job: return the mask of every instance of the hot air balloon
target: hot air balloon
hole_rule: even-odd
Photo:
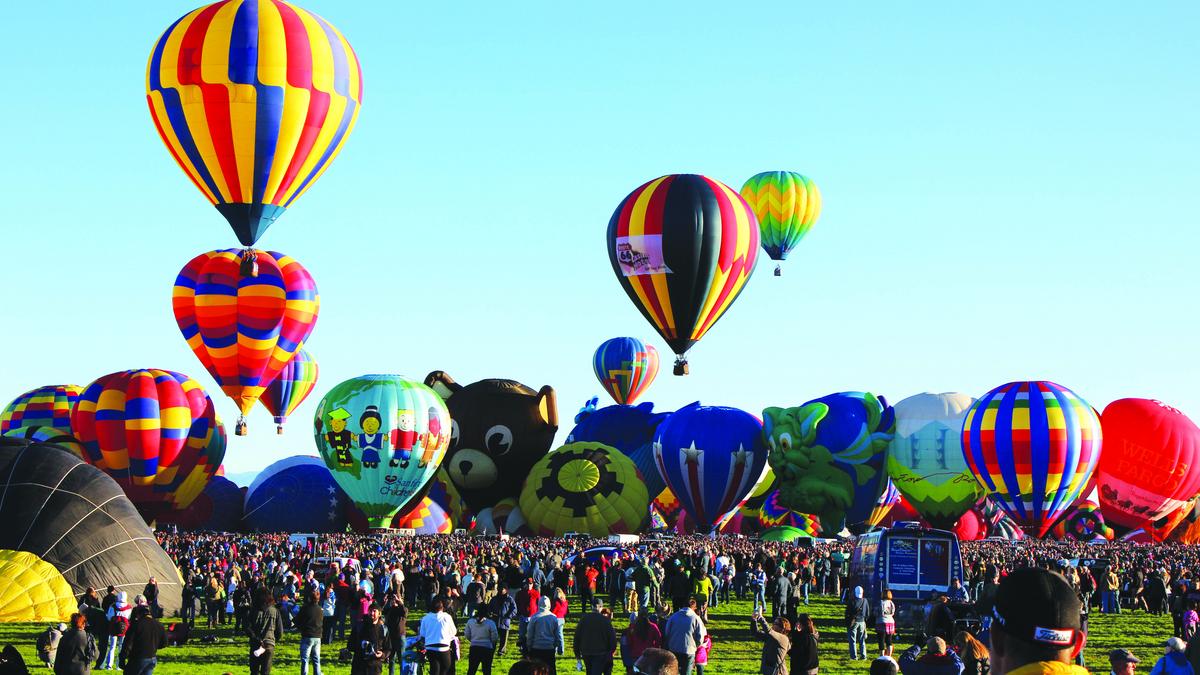
[[[236,402],[241,413],[235,428],[236,435],[246,434],[245,416],[309,337],[316,322],[319,308],[319,296],[313,279],[301,264],[288,256],[275,252],[256,251],[260,274],[253,277],[243,276],[239,270],[239,254],[235,249],[206,252],[191,260],[178,275],[173,291],[172,306],[177,323],[189,346],[229,398]]]
[[[1143,528],[1153,541],[1157,543],[1165,541],[1173,534],[1176,529],[1182,525],[1193,512],[1200,497],[1199,495],[1187,501],[1177,509],[1154,521]]]
[[[885,465],[886,451],[895,431],[894,411],[884,398],[861,392],[842,392],[812,400],[798,407],[785,409],[773,407],[764,410],[764,433],[770,448],[770,464],[776,475],[781,503],[796,511],[816,514],[828,532],[840,531],[845,524],[855,525],[868,520],[887,484]]]
[[[190,474],[204,454],[201,450],[210,442],[217,421],[212,401],[196,381],[183,374],[159,369],[142,369],[112,373],[99,378],[85,388],[72,410],[71,425],[85,450],[85,461],[103,470],[117,482],[149,523],[165,510],[187,508],[187,494],[175,494],[183,478]]]
[[[227,449],[228,437],[224,426],[218,415],[206,437],[188,442],[179,456],[178,463],[180,467],[191,467],[177,472],[174,480],[167,487],[171,497],[171,508],[177,511],[184,510],[200,495],[221,466]]]
[[[742,188],[741,194],[756,214],[761,235],[762,246],[772,260],[782,261],[815,224],[821,209],[821,196],[815,182],[799,173],[783,171],[772,171],[757,174],[749,179]],[[778,264],[775,269],[775,276],[781,276],[781,269]]]
[[[751,414],[734,408],[701,405],[695,402],[673,413],[660,425],[655,439],[654,452],[660,471],[668,486],[701,531],[710,532],[733,511],[738,508],[764,477],[766,469],[767,453],[763,440],[761,423]]]
[[[666,483],[659,472],[653,449],[653,440],[658,427],[669,416],[669,412],[655,413],[651,401],[635,405],[616,405],[595,409],[592,399],[575,417],[576,425],[567,437],[567,443],[587,441],[595,442],[614,447],[633,460],[638,469],[641,479],[646,485],[649,494],[657,495],[665,489]]]
[[[60,572],[33,553],[0,549],[0,623],[25,622],[66,622],[79,606],[71,587]]]
[[[1061,518],[1052,525],[1051,532],[1057,539],[1063,540],[1069,538],[1080,541],[1089,542],[1099,538],[1111,541],[1115,538],[1115,531],[1107,525],[1099,504],[1094,501],[1085,499],[1076,504]]]
[[[771,491],[767,496],[759,510],[757,517],[759,524],[766,528],[784,525],[801,529],[813,537],[819,536],[820,530],[819,519],[811,514],[804,514],[796,512],[782,505],[778,499],[778,491]]]
[[[760,540],[766,542],[777,542],[786,543],[795,541],[799,539],[814,538],[811,534],[800,528],[789,526],[776,526],[765,531],[760,535]]]
[[[0,520],[0,549],[30,553],[60,573],[76,597],[89,587],[102,588],[111,585],[132,595],[139,593],[150,577],[155,577],[159,586],[159,603],[168,617],[180,608],[182,587],[178,571],[121,487],[101,470],[57,447],[8,438],[0,438]],[[0,589],[0,607],[8,607],[7,591]],[[9,574],[0,572],[0,577],[9,578]]]
[[[1088,403],[1066,387],[1047,381],[1011,382],[991,390],[972,405],[963,421],[962,436],[963,451],[973,474],[994,502],[1031,536],[1042,538],[1052,525],[1080,496],[1101,455],[1102,432],[1099,418]]]
[[[760,237],[755,215],[743,198],[723,183],[701,175],[675,174],[655,179],[636,189],[620,203],[609,222],[607,240],[610,263],[624,291],[676,354],[675,375],[687,374],[686,350],[701,339],[737,298],[754,269]]]
[[[346,495],[340,490],[321,459],[309,456],[292,456],[275,462],[261,471],[249,487],[245,496],[243,523],[247,532],[344,532],[346,525],[345,511],[348,506]]]
[[[953,393],[923,393],[906,398],[895,405],[896,421],[896,434],[888,450],[887,461],[888,473],[896,487],[922,516],[936,528],[947,529],[983,496],[983,490],[974,479],[962,453],[961,438],[962,421],[974,400],[969,395]]]
[[[871,528],[877,527],[888,515],[900,499],[900,494],[896,486],[892,480],[888,480],[884,490],[876,501],[875,505],[866,521],[866,525]]]
[[[25,392],[8,404],[0,414],[0,434],[24,427],[43,427],[55,429],[70,435],[70,412],[82,389],[75,385],[52,385],[38,388]]]
[[[519,506],[530,528],[539,535],[560,536],[568,532],[586,532],[596,537],[637,532],[647,517],[650,498],[645,485],[638,478],[637,469],[633,462],[614,448],[593,442],[575,442],[558,448],[538,461],[520,493]]]
[[[322,398],[315,414],[315,441],[322,457],[336,481],[368,519],[371,528],[386,528],[394,515],[432,479],[446,453],[452,431],[450,414],[441,398],[431,389],[419,381],[396,375],[364,375],[339,383]]]
[[[659,370],[659,357],[656,349],[651,345],[630,337],[620,337],[607,340],[596,350],[593,359],[593,369],[599,382],[618,405],[633,404],[647,390],[654,380]]]
[[[244,495],[241,488],[225,477],[217,475],[211,479],[200,494],[186,509],[165,514],[160,520],[175,525],[184,530],[197,531],[235,532],[240,529],[244,513]]]
[[[52,427],[31,426],[27,427],[18,427],[1,434],[5,437],[23,439],[42,444],[54,445],[68,450],[82,459],[85,457],[85,451],[81,443],[71,434]]]
[[[318,378],[318,364],[305,349],[300,348],[269,385],[259,401],[272,414],[277,425],[277,433],[282,434],[287,417],[292,414],[313,390]]]
[[[341,33],[323,19],[296,6],[275,0],[227,0],[196,9],[173,23],[154,45],[147,68],[146,91],[152,122],[170,153],[191,181],[229,222],[242,245],[251,248],[266,230],[329,166],[354,127],[362,99],[362,77],[357,57]]]
[[[673,492],[668,488],[665,487],[657,496],[652,499],[652,507],[656,510],[667,520],[672,520],[683,510],[683,506]]]
[[[1200,492],[1200,428],[1181,412],[1158,401],[1134,398],[1115,400],[1105,408],[1101,416],[1105,448],[1096,469],[1101,507],[1107,520],[1124,528],[1149,528],[1183,506],[1186,501]]]

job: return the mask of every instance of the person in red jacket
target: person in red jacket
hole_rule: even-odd
[[[534,586],[532,578],[527,578],[523,587],[517,594],[516,599],[519,621],[518,645],[521,650],[525,651],[525,644],[526,632],[530,617],[538,612],[538,603],[541,597],[540,593]]]

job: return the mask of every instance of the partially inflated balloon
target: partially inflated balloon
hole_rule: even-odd
[[[185,510],[202,492],[221,466],[227,449],[228,438],[224,425],[217,416],[206,437],[186,444],[178,462],[181,467],[189,467],[178,471],[174,480],[168,487],[171,493],[171,505],[174,510]]]
[[[661,473],[670,489],[703,532],[710,532],[745,500],[765,475],[767,454],[762,435],[762,425],[752,414],[733,408],[701,405],[694,403],[671,414],[659,427],[655,440],[654,451]]]
[[[635,405],[614,405],[601,408],[586,407],[575,417],[576,425],[568,436],[567,443],[586,441],[596,442],[616,448],[632,460],[637,467],[641,478],[651,495],[658,495],[667,485],[660,474],[653,450],[653,442],[657,429],[670,413],[655,413],[651,401]]]
[[[962,448],[972,473],[996,504],[1031,535],[1041,538],[1052,525],[1080,496],[1100,458],[1103,437],[1099,418],[1088,403],[1069,389],[1047,381],[1011,382],[991,390],[972,405],[964,419],[962,430]]]
[[[366,516],[372,528],[385,528],[396,513],[432,479],[446,453],[451,434],[451,417],[441,398],[422,382],[395,375],[364,375],[339,383],[320,401],[315,416],[315,441],[321,455],[337,482]]]
[[[1109,403],[1101,416],[1105,445],[1097,469],[1100,503],[1106,518],[1114,524],[1127,528],[1150,527],[1183,506],[1185,502],[1200,492],[1200,428],[1181,412],[1160,402],[1146,399],[1126,398]]]
[[[287,419],[311,393],[318,379],[318,364],[305,349],[300,347],[267,388],[260,400],[263,406],[272,413],[279,434],[283,434],[283,426]]]
[[[30,552],[0,549],[0,623],[27,622],[66,622],[79,607],[69,584],[59,571],[36,555]]]
[[[782,261],[815,224],[821,209],[821,193],[812,180],[798,173],[782,171],[761,172],[750,178],[742,188],[741,194],[754,211],[758,220],[763,248],[772,260]],[[777,265],[775,275],[781,274]]]
[[[1052,526],[1051,532],[1056,538],[1063,540],[1068,538],[1080,541],[1089,542],[1099,538],[1111,541],[1116,537],[1113,529],[1107,525],[1099,504],[1090,500],[1083,500],[1078,503]]]
[[[81,443],[73,435],[52,427],[28,426],[15,428],[3,433],[3,437],[23,439],[39,444],[51,444],[68,450],[81,459],[85,458],[85,452]]]
[[[245,496],[243,523],[246,530],[252,532],[340,532],[345,530],[346,524],[345,512],[348,507],[346,495],[335,484],[324,464],[319,458],[308,456],[294,456],[277,461],[261,471],[249,487]]]
[[[211,440],[217,421],[212,401],[196,381],[183,374],[164,370],[148,369],[123,371],[103,376],[85,388],[72,410],[71,425],[85,450],[85,461],[102,469],[118,483],[149,523],[163,510],[186,508],[195,494],[176,494],[176,490],[204,455],[203,450]]]
[[[962,422],[974,399],[967,395],[954,393],[923,393],[906,398],[895,405],[896,419],[896,434],[889,448],[887,466],[889,475],[896,486],[923,518],[938,528],[948,528],[984,495],[982,489],[971,473],[962,452],[961,437]]]
[[[827,531],[838,531],[846,524],[854,525],[868,520],[887,484],[885,467],[886,451],[895,431],[894,411],[884,398],[861,392],[844,392],[829,395],[793,408],[768,408],[763,411],[765,437],[770,448],[770,464],[777,478],[782,503],[796,511],[816,514]]]
[[[900,499],[900,494],[895,484],[889,479],[884,490],[879,497],[866,522],[869,527],[873,528],[879,525],[889,514]]]
[[[578,442],[565,445],[542,458],[535,465],[521,492],[519,504],[528,524],[536,534],[559,537],[568,532],[585,532],[597,537],[637,532],[647,517],[650,498],[633,462],[614,448],[593,442]]]
[[[756,217],[743,198],[723,183],[701,175],[677,174],[654,179],[631,192],[616,209],[608,225],[607,244],[611,265],[624,291],[677,355],[675,375],[687,373],[686,351],[715,324],[741,292],[754,269],[760,243]]]
[[[656,349],[651,345],[631,337],[619,337],[606,340],[596,351],[593,358],[593,368],[597,379],[614,401],[620,405],[633,404],[649,387],[654,380],[659,370],[659,357]]]
[[[820,525],[819,520],[816,516],[796,512],[782,505],[778,499],[778,491],[771,491],[767,496],[760,508],[757,515],[757,522],[765,528],[783,525],[802,529],[812,536],[818,536],[820,532]]]
[[[70,434],[70,412],[82,389],[74,385],[52,385],[38,388],[25,392],[8,404],[0,414],[0,434],[24,427],[43,427],[52,428]]]
[[[305,268],[296,260],[277,252],[255,251],[259,268],[258,276],[243,276],[240,267],[243,253],[230,249],[204,253],[191,260],[178,275],[173,291],[172,306],[177,323],[187,343],[227,396],[235,401],[242,415],[235,429],[239,436],[245,433],[244,417],[310,336],[318,316],[319,298],[314,281]]]
[[[153,123],[169,152],[193,183],[226,219],[243,245],[252,247],[261,235],[329,166],[354,126],[362,100],[362,76],[357,57],[344,37],[324,19],[281,0],[225,0],[194,10],[173,23],[154,45],[147,68],[146,92]]]

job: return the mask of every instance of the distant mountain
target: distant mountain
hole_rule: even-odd
[[[227,473],[225,477],[240,487],[248,487],[258,475],[259,471],[247,471],[249,472],[231,473]]]

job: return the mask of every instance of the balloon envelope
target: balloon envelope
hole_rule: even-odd
[[[701,175],[679,174],[664,176],[641,185],[623,200],[610,219],[607,237],[608,251],[614,274],[631,300],[684,363],[682,355],[712,327],[738,296],[754,270],[759,244],[759,229],[754,213],[739,194],[719,181]]]
[[[618,449],[635,463],[641,479],[645,484],[650,495],[658,495],[665,489],[666,483],[661,475],[654,455],[653,440],[658,428],[670,413],[655,413],[651,401],[635,405],[616,405],[595,409],[584,409],[576,418],[576,425],[568,436],[567,443],[588,441],[600,443]]]
[[[594,373],[602,386],[618,405],[633,404],[647,390],[654,380],[659,370],[659,357],[656,349],[651,345],[631,337],[619,337],[610,339],[601,344],[594,354],[593,365]]]
[[[71,434],[70,411],[83,389],[75,385],[51,385],[33,389],[22,394],[7,405],[0,414],[0,434],[26,427],[41,427],[54,429]]]
[[[287,419],[311,393],[317,383],[319,372],[317,361],[304,349],[300,347],[267,388],[260,400],[262,405],[272,414],[280,434]]]
[[[741,194],[754,211],[758,220],[763,248],[772,260],[785,260],[788,254],[808,232],[816,222],[821,210],[821,198],[820,191],[812,180],[798,173],[783,171],[771,171],[757,174],[749,179],[743,186]]]
[[[550,536],[560,536],[568,532],[585,532],[597,537],[637,532],[647,517],[650,498],[633,462],[614,448],[593,442],[576,442],[565,445],[542,458],[535,465],[521,492],[519,506],[529,526],[535,533]]]
[[[1102,432],[1099,418],[1088,403],[1066,387],[1047,381],[1011,382],[991,390],[972,405],[965,418],[962,430],[963,451],[973,474],[997,505],[1030,534],[1036,537],[1043,537],[1052,525],[1080,496],[1101,455]]]
[[[346,526],[345,515],[346,497],[333,480],[323,461],[316,457],[294,456],[273,463],[260,472],[245,494],[243,523],[247,532],[306,532],[319,533],[344,531]]]
[[[366,515],[371,527],[386,528],[393,516],[432,479],[446,453],[451,434],[451,419],[445,404],[435,392],[421,382],[396,375],[365,375],[342,382],[329,391],[319,404],[315,416],[315,442],[333,477],[358,508]]]
[[[243,416],[247,415],[255,403],[309,337],[315,325],[319,308],[319,296],[313,279],[301,264],[288,256],[275,252],[255,251],[259,268],[257,276],[243,276],[240,269],[242,253],[233,249],[206,252],[191,260],[178,275],[173,289],[172,306],[179,329],[189,346],[226,395],[234,400]]]
[[[248,248],[325,171],[353,129],[362,99],[362,75],[356,55],[342,35],[327,21],[290,3],[254,0],[231,0],[211,4],[188,13],[169,26],[155,44],[147,64],[146,91],[151,117],[160,138],[189,179],[229,222],[240,242]]]
[[[1149,527],[1179,509],[1200,491],[1200,428],[1180,411],[1155,400],[1128,398],[1111,402],[1100,417],[1106,446],[1097,467],[1100,503],[1106,518],[1114,524],[1127,528]]]
[[[762,425],[752,414],[733,408],[701,405],[694,403],[671,414],[659,427],[655,440],[654,452],[660,471],[672,492],[703,532],[710,532],[746,499],[765,475],[767,452],[763,442]]]
[[[973,476],[962,451],[961,431],[963,420],[974,399],[968,395],[955,393],[922,393],[904,399],[895,405],[896,421],[896,434],[889,447],[887,463],[888,473],[897,488],[924,519],[939,528],[948,528],[983,496],[983,490]]]

